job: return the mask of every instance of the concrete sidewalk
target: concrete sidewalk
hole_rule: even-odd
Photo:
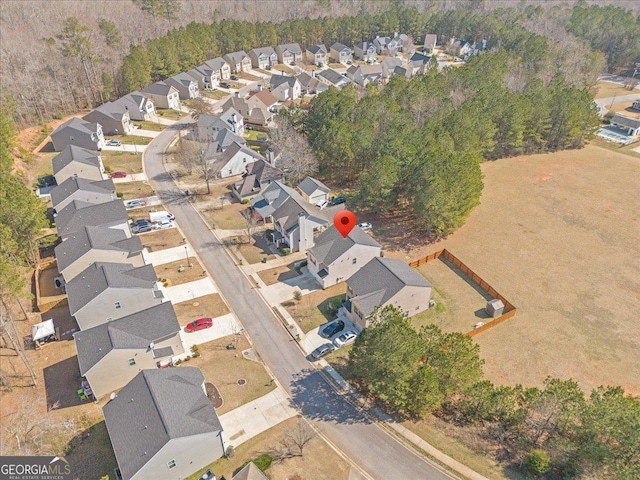
[[[237,446],[287,419],[297,415],[297,411],[291,407],[286,392],[279,387],[273,391],[255,400],[233,410],[219,417],[224,431],[225,447],[229,445]]]
[[[159,286],[164,295],[165,301],[170,301],[175,304],[195,299],[201,296],[217,293],[218,291],[209,277],[207,277],[187,283],[168,287]]]
[[[189,268],[186,265],[188,256],[194,256],[194,251],[189,245],[182,245],[174,247],[151,252],[144,250],[143,254],[146,263],[150,263],[154,265],[161,265],[179,260],[183,260],[185,264],[185,268]]]
[[[163,132],[161,131],[149,130],[133,128],[129,135],[143,137],[154,138],[161,134]]]
[[[123,151],[137,153],[143,153],[147,146],[148,145],[122,144],[121,146],[104,146],[102,150],[109,151]]]

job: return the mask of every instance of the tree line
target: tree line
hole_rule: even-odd
[[[482,361],[479,356],[479,347],[469,337],[459,333],[443,333],[436,325],[427,325],[417,332],[401,311],[390,305],[373,313],[373,324],[361,332],[349,354],[348,368],[357,383],[374,398],[401,415],[420,419],[432,413],[449,422],[475,429],[485,439],[496,447],[496,456],[504,463],[523,468],[533,475],[551,478],[573,478],[577,477],[635,479],[640,477],[640,398],[628,395],[618,386],[599,387],[586,396],[575,381],[547,377],[543,387],[497,386],[482,378]]]
[[[437,236],[447,235],[460,226],[478,202],[482,189],[481,161],[523,154],[539,153],[581,147],[593,134],[599,123],[596,109],[588,90],[567,85],[564,76],[559,71],[549,80],[541,79],[535,66],[528,65],[512,51],[504,49],[497,53],[489,53],[472,58],[464,68],[447,68],[438,73],[435,65],[430,65],[426,74],[417,76],[408,81],[396,75],[385,87],[371,87],[365,93],[349,86],[340,90],[332,88],[312,100],[308,109],[295,112],[292,116],[305,133],[318,158],[321,174],[338,183],[358,185],[358,195],[362,206],[376,212],[383,212],[397,205],[404,205],[413,212],[420,227]]]

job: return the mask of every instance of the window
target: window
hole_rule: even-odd
[[[168,468],[171,469],[175,467],[176,465],[176,464],[175,460],[170,460],[167,464]]]
[[[354,266],[357,262],[357,258],[353,258],[352,260],[352,264],[354,264]]]
[[[116,309],[120,309],[121,307],[121,303],[119,302],[115,302],[114,305]]]
[[[136,364],[135,359],[131,358],[133,359],[129,359],[128,362],[129,366],[134,366]]]

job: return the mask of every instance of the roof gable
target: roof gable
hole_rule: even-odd
[[[128,216],[123,203],[119,198],[112,201],[99,204],[93,204],[74,200],[57,213],[56,218],[56,227],[59,236],[69,235],[88,225],[95,226],[105,225],[118,222],[127,222]]]
[[[332,225],[318,236],[315,240],[315,244],[310,250],[314,258],[320,263],[329,266],[356,245],[362,245],[374,247],[378,249],[382,247],[369,235],[357,226],[354,227],[348,235],[344,237],[338,232],[336,228]]]

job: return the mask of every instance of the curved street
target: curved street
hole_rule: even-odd
[[[164,131],[149,144],[143,156],[144,168],[149,182],[165,205],[175,216],[179,226],[213,278],[219,289],[241,322],[263,360],[290,395],[295,406],[339,450],[371,478],[389,480],[450,480],[455,477],[426,460],[384,430],[373,420],[332,389],[310,363],[265,302],[237,266],[224,247],[166,172],[163,161],[163,153],[182,125],[177,124]]]

